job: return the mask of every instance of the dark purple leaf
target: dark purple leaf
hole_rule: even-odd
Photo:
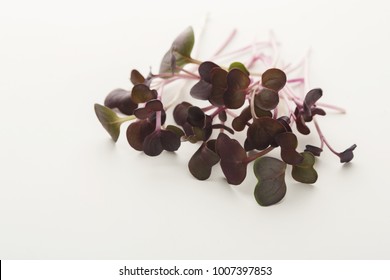
[[[300,114],[296,120],[296,125],[297,129],[301,134],[306,135],[310,134],[310,130],[306,125],[302,115],[301,116]]]
[[[310,145],[306,145],[306,147],[304,151],[306,152],[310,152],[311,153],[315,156],[319,157],[321,153],[323,150],[321,148],[314,146]]]
[[[149,156],[158,156],[163,150],[163,146],[161,140],[161,135],[160,131],[155,130],[150,134],[146,136],[143,142],[143,145],[142,150]]]
[[[190,91],[190,94],[193,98],[203,100],[208,100],[212,92],[212,84],[203,80],[201,80],[193,86]]]
[[[246,74],[240,70],[235,68],[235,69],[230,70],[227,76],[227,85],[228,87],[226,91],[223,96],[224,103],[228,108],[233,109],[238,109],[244,104],[246,96],[246,91],[250,83],[250,80],[247,74]]]
[[[245,129],[246,125],[249,125],[248,121],[252,118],[250,107],[249,106],[247,107],[241,111],[240,115],[233,119],[232,124],[233,129],[237,131],[241,131]]]
[[[313,107],[317,101],[321,98],[322,94],[322,90],[320,88],[316,88],[311,90],[306,94],[303,105],[303,115],[304,119],[306,122],[310,122],[312,119],[313,114],[312,111]],[[324,112],[322,109],[321,113]]]
[[[276,142],[281,148],[281,157],[286,164],[296,165],[302,163],[303,159],[303,157],[296,150],[298,143],[297,137],[291,132],[285,132],[283,133],[277,134],[275,137]]]
[[[247,138],[251,145],[257,149],[262,150],[266,148],[270,145],[277,147],[277,144],[274,139],[277,134],[285,132],[285,128],[277,120],[267,117],[261,117],[263,118],[255,119],[249,127],[247,131]]]
[[[282,116],[277,119],[278,122],[281,123],[287,132],[292,132],[292,130],[290,126],[290,118],[289,118],[286,116]]]
[[[343,163],[349,162],[353,159],[354,155],[353,152],[357,146],[355,143],[354,145],[353,145],[344,151],[339,154],[340,162]]]
[[[161,130],[160,133],[160,139],[163,149],[167,151],[172,152],[178,150],[181,144],[180,137],[175,133],[171,131],[165,130]]]
[[[187,122],[193,126],[201,128],[204,128],[206,123],[206,117],[205,113],[198,107],[196,106],[192,106],[188,108]]]
[[[155,125],[147,120],[140,120],[142,121],[137,121],[132,123],[128,126],[126,134],[129,145],[136,150],[141,151],[143,150],[143,145],[145,138],[155,130]]]
[[[134,115],[139,119],[143,119],[150,118],[153,113],[164,110],[163,109],[163,106],[160,100],[155,99],[151,100],[146,103],[144,108],[138,108],[135,110],[134,111]]]
[[[218,113],[218,118],[219,118],[221,122],[226,122],[227,120],[227,115],[225,110],[222,111]]]
[[[189,170],[193,176],[199,180],[205,180],[209,178],[211,174],[212,167],[219,162],[219,157],[215,150],[215,146],[216,140],[210,140],[203,143],[200,147],[191,158],[188,164]]]
[[[304,101],[304,110],[310,110],[313,105],[322,97],[322,89],[318,88],[317,88],[310,90],[306,95]]]
[[[198,69],[199,74],[202,80],[203,80],[208,83],[211,83],[211,73],[214,68],[220,68],[218,65],[212,62],[208,61],[201,63]]]
[[[277,92],[281,90],[285,85],[287,80],[286,74],[281,70],[276,68],[272,68],[267,70],[262,74],[262,83],[263,87],[270,89]]]
[[[282,200],[286,193],[285,173],[286,167],[285,163],[277,159],[270,157],[261,157],[255,161],[254,166],[254,173],[258,180],[257,184],[254,191],[254,195],[257,203],[263,206],[269,206],[277,203]]]
[[[173,116],[175,121],[177,124],[182,126],[186,123],[187,123],[188,112],[188,108],[192,106],[193,105],[187,102],[182,102],[176,106],[173,112]]]
[[[246,172],[247,164],[246,160],[247,158],[246,153],[244,149],[237,140],[231,138],[224,133],[220,133],[217,139],[216,144],[216,150],[221,160],[220,164],[223,172],[229,184],[238,185],[242,183],[246,176]]]
[[[138,105],[132,101],[130,92],[123,89],[115,89],[108,94],[104,102],[105,106],[112,109],[116,108],[121,112],[124,114],[128,115],[132,115],[134,110],[136,109]]]
[[[271,89],[263,88],[260,92],[255,95],[255,105],[263,110],[267,111],[272,110],[276,108],[279,102],[279,93]]]
[[[164,124],[166,120],[166,114],[165,110],[162,110],[161,113],[161,125],[165,125]],[[156,112],[153,112],[148,119],[150,122],[155,124],[156,122]]]
[[[211,72],[211,80],[212,86],[211,95],[209,96],[209,100],[211,104],[216,106],[220,106],[224,105],[224,103],[223,96],[227,88],[227,77],[228,73],[224,70],[220,68],[213,68]]]

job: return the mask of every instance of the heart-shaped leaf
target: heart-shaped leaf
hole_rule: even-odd
[[[285,163],[293,165],[296,165],[302,163],[303,159],[303,158],[296,150],[296,149],[298,145],[298,141],[296,135],[291,132],[285,132],[276,135],[275,138],[276,143],[281,147],[281,157]]]
[[[285,85],[287,80],[286,74],[281,70],[276,68],[272,68],[267,70],[262,74],[262,83],[263,87],[270,89],[277,92],[281,90]]]
[[[232,122],[232,125],[233,129],[237,131],[241,131],[245,129],[246,125],[250,125],[248,121],[252,118],[250,107],[248,106],[241,111],[240,115],[234,118]]]
[[[315,159],[314,155],[309,152],[304,152],[300,154],[303,156],[303,160],[300,164],[296,165],[293,166],[292,171],[292,176],[295,180],[299,182],[308,184],[312,184],[316,182],[318,178],[318,175],[315,169],[314,170]]]
[[[231,138],[224,133],[220,133],[217,139],[216,144],[216,150],[221,160],[220,164],[223,172],[229,184],[238,185],[242,183],[246,176],[247,163],[246,161],[247,157],[246,153],[244,149],[237,140]]]
[[[191,60],[191,53],[195,42],[194,33],[192,27],[188,27],[181,33],[179,35],[172,43],[171,47],[164,56],[161,62],[160,67],[159,73],[169,73],[178,72],[179,70],[175,68],[175,65],[181,67],[190,62]]]
[[[215,150],[216,140],[210,140],[203,143],[200,147],[191,158],[188,164],[188,167],[192,175],[199,180],[205,180],[209,178],[211,174],[212,167],[219,162],[219,157]]]
[[[162,146],[164,150],[171,152],[178,150],[181,144],[180,137],[179,135],[169,130],[160,130],[160,137]]]
[[[213,68],[211,72],[211,82],[212,86],[211,93],[209,97],[209,102],[213,105],[217,106],[221,106],[224,105],[224,101],[223,97],[225,92],[227,88],[227,78],[228,72],[220,68]]]
[[[156,131],[156,130],[150,134],[146,136],[143,142],[143,146],[142,149],[145,153],[146,155],[151,156],[158,156],[163,151],[163,147],[161,141],[160,135],[160,131]]]
[[[135,110],[134,111],[134,115],[139,119],[143,119],[150,118],[153,113],[164,110],[163,109],[163,105],[160,100],[156,99],[152,99],[154,100],[151,100],[146,103],[144,108],[138,108]]]
[[[176,106],[173,112],[173,116],[175,121],[178,125],[182,126],[187,123],[188,112],[188,108],[192,106],[193,105],[187,102],[183,102],[177,105]]]
[[[277,159],[270,157],[261,157],[255,161],[253,169],[256,177],[258,181],[254,191],[254,195],[257,203],[263,206],[267,206],[272,205],[280,201],[285,196],[286,192],[285,173],[286,167],[285,163]]]
[[[247,74],[236,68],[230,70],[227,76],[227,84],[228,88],[227,89],[223,96],[223,101],[227,108],[234,109],[238,109],[244,104],[246,96],[246,91],[250,83],[250,80]]]
[[[151,90],[147,85],[143,84],[138,84],[134,86],[132,90],[131,97],[133,101],[134,102],[138,104],[140,103],[144,103],[153,99],[157,99],[157,91],[155,90]]]
[[[132,115],[134,110],[138,107],[138,105],[132,101],[130,92],[123,89],[115,89],[109,93],[105,99],[104,104],[107,107],[112,109],[116,108],[122,113],[128,115]]]
[[[274,137],[278,134],[285,132],[285,127],[276,120],[269,117],[261,117],[263,118],[255,119],[249,127],[247,131],[247,138],[251,145],[257,149],[262,150],[266,148],[270,145],[277,147],[277,144]]]
[[[264,88],[261,91],[255,95],[255,105],[263,110],[267,111],[275,109],[279,103],[279,96],[278,92],[275,91],[270,89]]]
[[[188,108],[187,122],[193,126],[201,128],[205,127],[206,120],[206,116],[204,112],[198,107],[196,106],[192,106]]]
[[[131,147],[139,151],[143,151],[143,144],[146,137],[152,133],[155,129],[155,125],[147,120],[141,120],[132,123],[129,125],[126,132],[127,140]]]
[[[212,62],[208,61],[201,63],[198,70],[201,78],[200,81],[193,86],[190,91],[190,95],[195,98],[197,99],[204,100],[208,100],[211,94],[212,89],[211,78],[211,73],[214,68],[220,68],[218,65]]]

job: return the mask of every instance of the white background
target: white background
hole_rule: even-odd
[[[390,253],[390,186],[388,182],[389,133],[388,116],[389,112],[390,10],[386,1],[139,1],[0,1],[0,259],[15,259],[298,259],[389,259]],[[102,103],[107,93],[117,87],[130,88],[129,73],[134,67],[147,74],[150,66],[157,70],[161,58],[176,35],[188,25],[193,25],[197,33],[208,13],[209,17],[205,39],[200,45],[203,49],[220,45],[233,27],[237,27],[249,40],[237,45],[248,44],[254,37],[260,38],[272,28],[283,45],[287,59],[296,60],[311,46],[311,86],[324,88],[324,101],[345,107],[349,112],[345,115],[330,114],[321,120],[323,130],[337,149],[342,150],[354,143],[358,145],[353,162],[344,166],[327,150],[316,165],[320,178],[314,186],[298,184],[287,178],[288,192],[282,202],[271,207],[259,207],[253,197],[253,190],[256,180],[249,166],[247,180],[240,186],[229,186],[223,179],[219,170],[206,182],[197,181],[189,174],[186,164],[196,147],[186,143],[178,153],[152,158],[129,148],[123,133],[115,145],[98,122],[93,110],[94,102]],[[316,142],[315,135],[307,139]]]

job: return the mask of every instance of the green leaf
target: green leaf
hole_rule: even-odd
[[[230,71],[230,70],[234,69],[238,69],[247,75],[249,75],[250,74],[246,67],[245,66],[245,65],[239,62],[235,62],[231,63],[228,70]]]
[[[255,198],[258,203],[263,206],[267,206],[272,205],[278,202],[285,196],[286,192],[286,185],[284,177],[285,177],[286,164],[280,160],[270,157],[261,157],[255,161],[254,166],[254,173],[258,180],[258,182],[255,188],[254,193]]]
[[[318,178],[318,175],[316,171],[313,166],[314,166],[315,162],[315,158],[313,154],[309,152],[302,152],[301,154],[304,158],[302,162],[298,165],[294,165],[292,169],[292,176],[295,180],[299,182],[308,184],[312,184],[316,182]]]
[[[195,41],[193,27],[188,27],[176,38],[172,44],[170,49],[165,54],[160,65],[160,74],[165,73],[169,73],[180,72],[173,66],[177,66],[181,67],[190,62],[191,62],[191,54]]]
[[[103,106],[99,104],[95,104],[94,107],[95,112],[97,117],[102,125],[110,135],[115,142],[116,142],[119,136],[120,132],[120,127],[123,122],[129,120],[134,119],[134,115],[126,118],[119,118],[115,112],[109,108],[105,106]]]

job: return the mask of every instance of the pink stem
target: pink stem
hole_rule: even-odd
[[[225,48],[229,45],[237,33],[237,29],[233,29],[233,31],[231,32],[229,36],[221,47],[217,50],[213,56],[213,57],[217,56],[221,53],[222,53]]]
[[[328,147],[330,151],[334,153],[335,155],[339,155],[339,153],[332,148],[323,134],[316,119],[314,117],[313,119],[314,123],[319,136],[321,141],[321,149],[323,148],[324,144]]]

